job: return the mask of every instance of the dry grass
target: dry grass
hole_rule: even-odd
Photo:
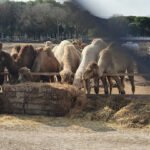
[[[150,124],[150,103],[135,103],[137,102],[133,103],[133,102],[128,105],[124,107],[117,112],[115,113],[114,118],[118,123],[125,124],[130,127],[142,127],[146,125]]]
[[[73,110],[72,110],[68,116],[60,118],[56,117],[31,116],[8,115],[1,115],[0,118],[0,126],[6,127],[9,128],[20,128],[20,127],[24,129],[37,128],[42,125],[58,127],[63,126],[67,127],[70,131],[73,127],[74,129],[83,131],[98,130],[108,128],[107,126],[111,127],[112,125],[133,128],[150,128],[150,101],[138,99],[139,100],[128,100],[122,97],[123,98],[107,98],[92,100],[86,100],[85,95],[81,92],[79,91],[75,88],[69,85],[53,84],[43,84],[46,86],[53,86],[51,87],[65,90],[64,89],[69,91],[72,92],[73,96],[76,96],[76,100],[75,98],[76,103]],[[16,86],[22,86],[20,85],[22,84],[18,85]],[[34,83],[31,85],[34,86]],[[26,83],[29,84],[30,86],[30,83]],[[100,126],[100,128],[97,127]]]
[[[106,98],[104,102],[104,100],[95,101],[95,104],[93,101],[89,103],[88,104],[84,112],[81,113],[83,114],[77,117],[80,117],[88,120],[97,121],[102,121],[110,123],[114,123],[124,127],[135,128],[145,128],[150,127],[150,101],[135,100],[131,101],[133,100],[121,99],[117,98],[111,99],[108,98],[106,101]]]
[[[34,121],[35,120],[31,118],[33,117],[22,116],[10,115],[0,115],[0,126],[11,127],[21,126],[28,127],[34,127],[38,125],[38,123]]]
[[[61,128],[65,128],[64,132],[68,132],[77,131],[83,133],[91,132],[96,131],[104,131],[113,130],[113,128],[109,124],[99,121],[93,121],[77,118],[73,119],[66,117],[54,117],[36,116],[31,116],[13,115],[0,115],[0,127],[3,128],[18,130],[28,130],[32,129],[34,130],[42,128],[52,127]]]

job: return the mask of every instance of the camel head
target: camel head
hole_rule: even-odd
[[[90,79],[92,79],[93,77],[94,81],[94,89],[96,94],[100,93],[99,92],[99,68],[96,62],[93,62],[89,63],[84,72],[82,78],[82,80],[84,88],[86,94],[90,94],[91,88],[90,83]]]
[[[53,44],[53,42],[51,41],[46,41],[45,43],[45,47],[51,47]]]
[[[74,73],[72,71],[68,70],[62,70],[60,73],[62,83],[65,83],[63,82],[70,84],[72,84],[74,79]]]
[[[97,39],[92,39],[94,40],[90,43],[92,44],[99,47],[100,50],[104,49],[107,45],[107,44],[104,40],[100,38],[95,38]]]
[[[86,68],[83,74],[82,78],[83,80],[87,80],[98,76],[98,72],[99,70],[98,66],[96,62],[93,62],[89,63],[89,64]]]
[[[14,60],[15,62],[18,56],[19,50],[20,52],[21,46],[20,45],[16,45],[16,46],[12,48],[11,52],[11,56]]]
[[[19,82],[25,82],[33,80],[32,79],[32,77],[30,69],[26,67],[23,67],[19,69],[19,80],[18,78]]]

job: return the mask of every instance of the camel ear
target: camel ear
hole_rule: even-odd
[[[89,67],[85,70],[88,72],[92,71],[92,68]]]

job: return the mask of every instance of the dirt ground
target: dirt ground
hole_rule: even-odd
[[[150,95],[150,81],[149,81],[145,79],[143,78],[145,77],[139,76],[135,76],[135,95]],[[128,81],[126,81],[125,84],[125,88],[126,94],[132,94],[130,82]],[[118,94],[118,89],[117,88],[113,88],[112,94],[113,93],[114,94]],[[127,80],[127,77],[126,78]]]
[[[62,150],[100,150],[98,149],[105,150],[111,149],[120,150],[150,150],[150,128],[142,129],[128,129],[122,128],[113,124],[109,124],[97,121],[89,121],[77,119],[59,118],[53,118],[37,116],[16,116],[0,115],[0,149],[3,150]]]
[[[52,117],[33,116],[5,115],[0,115],[0,150],[110,150],[108,149],[117,150],[150,150],[150,125],[143,128],[130,128],[124,127],[113,122],[106,122],[91,120],[84,118],[78,118],[74,119],[65,117],[60,118]],[[144,94],[148,95],[150,90],[149,86],[141,86],[140,83],[135,83],[139,86],[136,86],[138,94]],[[118,92],[115,88],[112,92]],[[129,89],[125,88],[130,91],[130,87]]]
[[[17,45],[21,45],[22,46],[23,45],[30,44],[34,46],[36,49],[36,47],[40,47],[44,46],[44,42],[42,43],[3,43],[3,50],[10,52],[13,47]]]
[[[0,116],[0,150],[111,150],[109,149],[116,150],[150,150],[150,126],[146,126],[145,128],[126,128],[111,122],[112,123],[108,123],[94,120],[89,120],[82,118],[73,119],[65,117],[61,118],[46,117],[38,116],[1,115]],[[136,89],[135,94],[140,95],[150,95],[150,81],[145,80],[143,77],[135,77]],[[126,87],[125,89],[127,94],[131,94],[131,90],[129,82],[126,82]],[[4,44],[4,49],[8,51],[16,44],[8,44]],[[113,88],[113,94],[118,94],[117,89]],[[42,43],[34,45],[37,46],[41,46],[44,44]],[[103,93],[103,89],[101,89],[101,93]]]

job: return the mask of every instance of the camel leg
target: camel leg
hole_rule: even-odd
[[[104,91],[105,95],[109,94],[108,89],[108,84],[106,78],[107,77],[101,77],[101,81],[102,81],[104,87]]]
[[[128,76],[131,84],[132,90],[133,95],[135,92],[135,87],[134,80],[134,76]]]
[[[86,94],[90,94],[91,89],[90,84],[90,80],[88,78],[87,80],[83,80],[84,89]]]
[[[51,76],[50,79],[51,83],[53,83],[55,81],[54,76]]]
[[[112,94],[113,83],[111,78],[112,77],[108,76],[107,77],[109,83],[110,95]]]
[[[0,86],[0,93],[3,93],[3,89],[1,85]]]
[[[45,76],[41,76],[41,80],[44,82],[49,82],[49,77]]]
[[[57,81],[60,82],[61,82],[61,76],[59,75],[57,75]]]
[[[4,75],[0,75],[0,84],[1,86],[4,82]]]
[[[94,90],[97,95],[99,92],[99,77],[95,77],[94,80]]]
[[[118,76],[113,76],[113,78],[116,82],[118,86],[119,92],[121,94],[125,94],[125,91],[122,84],[121,83],[121,82]]]
[[[133,95],[135,92],[135,88],[134,79],[134,75],[129,75],[131,76],[128,76],[131,84],[132,90]],[[131,74],[132,73],[134,73],[134,65],[133,64],[131,65],[127,68],[127,72]]]
[[[121,83],[125,89],[124,79],[124,76],[120,76],[121,82]]]

